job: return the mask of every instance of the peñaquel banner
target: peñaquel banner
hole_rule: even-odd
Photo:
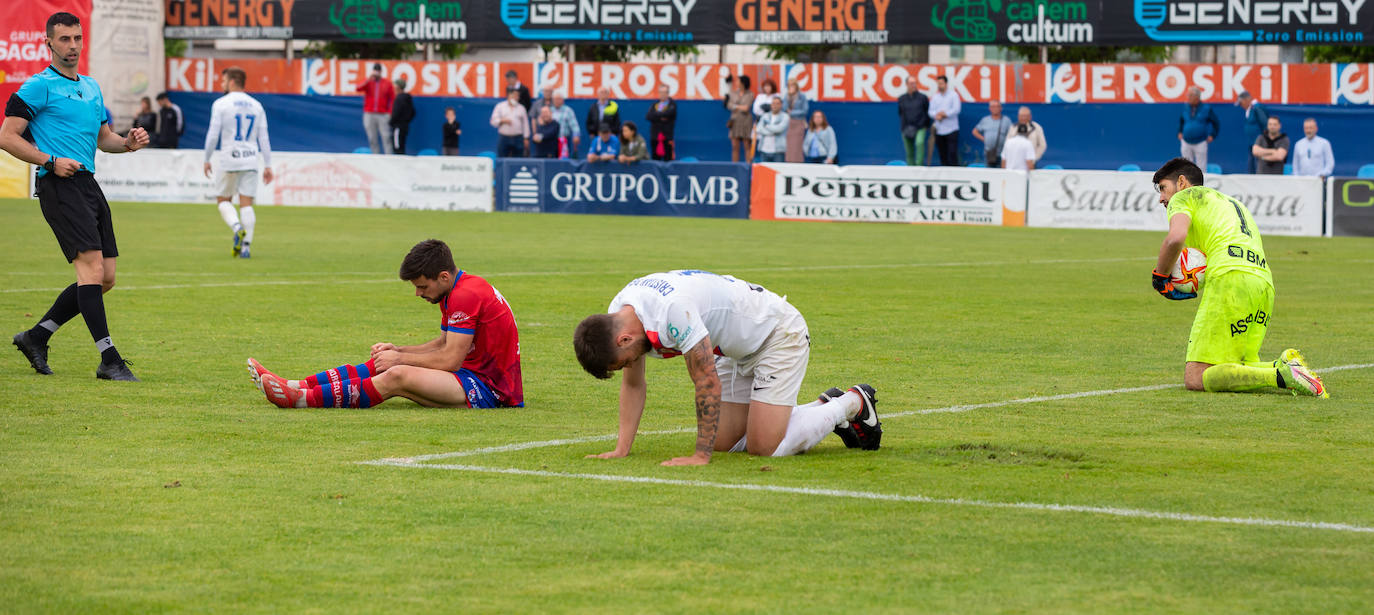
[[[1285,45],[1334,44],[1362,45],[1374,41],[1374,4],[1360,0],[948,0],[929,2],[895,0],[165,0],[165,36],[172,38],[258,38],[416,42],[524,42],[610,44],[790,44],[813,45],[957,44],[1042,45],[1274,44]]]
[[[962,65],[610,63],[526,63],[320,59],[255,59],[167,58],[167,84],[170,91],[217,92],[220,71],[232,65],[247,70],[249,93],[339,96],[354,95],[374,63],[381,63],[388,78],[406,78],[414,95],[425,96],[499,97],[504,90],[504,72],[513,69],[534,95],[547,86],[571,98],[595,98],[598,90],[605,87],[615,99],[656,99],[659,85],[668,86],[670,96],[680,100],[718,100],[729,90],[728,77],[748,74],[756,84],[770,78],[781,84],[795,77],[802,92],[817,102],[893,102],[906,91],[906,78],[914,76],[921,91],[935,91],[937,77],[946,76],[949,88],[965,102],[1051,103],[1182,102],[1189,87],[1197,86],[1208,103],[1232,103],[1243,89],[1269,104],[1374,105],[1374,64],[1092,64]]]
[[[497,211],[726,218],[747,218],[749,213],[750,170],[748,164],[703,162],[691,163],[644,161],[628,164],[548,159],[497,159],[495,170]]]
[[[753,165],[753,186],[750,199],[750,219],[776,220],[847,221],[1024,226],[1026,211],[1026,173],[1017,171],[955,167],[853,166],[766,163]]]

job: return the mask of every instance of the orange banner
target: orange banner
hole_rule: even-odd
[[[783,86],[790,77],[814,101],[893,102],[906,91],[907,77],[915,77],[920,91],[934,91],[937,77],[945,76],[951,89],[967,102],[1002,101],[1012,103],[1103,103],[1182,102],[1189,87],[1199,87],[1206,102],[1230,103],[1244,90],[1269,103],[1374,105],[1374,64],[1022,64],[968,65],[597,63],[512,63],[444,61],[424,62],[322,59],[222,60],[194,58],[168,58],[167,66],[168,90],[209,92],[218,87],[218,72],[232,64],[248,71],[250,92],[321,95],[353,95],[374,64],[381,63],[388,78],[405,78],[413,94],[425,96],[501,97],[505,88],[504,73],[512,69],[535,96],[547,85],[571,98],[595,98],[602,87],[615,99],[656,99],[659,86],[667,86],[670,96],[680,100],[717,100],[729,89],[728,76],[750,75],[756,93],[767,78]]]

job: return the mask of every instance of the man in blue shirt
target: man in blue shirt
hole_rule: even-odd
[[[1187,103],[1180,116],[1178,131],[1180,142],[1181,157],[1190,161],[1200,168],[1207,169],[1208,146],[1219,134],[1220,123],[1211,106],[1201,102],[1201,90],[1196,87],[1190,87],[1187,92]]]
[[[602,122],[599,127],[599,138],[593,140],[589,151],[588,162],[594,162],[615,161],[620,152],[620,140],[612,134],[612,125]]]
[[[137,381],[110,339],[102,297],[114,284],[118,252],[108,204],[93,176],[96,148],[111,153],[134,151],[148,145],[149,137],[143,128],[133,128],[126,138],[112,132],[100,88],[92,78],[78,74],[77,67],[84,40],[78,17],[60,11],[47,19],[46,40],[53,62],[45,71],[28,78],[7,102],[4,121],[0,128],[0,148],[21,160],[39,166],[36,190],[42,212],[68,261],[74,264],[77,281],[62,291],[50,309],[33,328],[15,335],[12,341],[39,374],[52,374],[47,364],[48,339],[62,324],[81,313],[102,357],[95,376],[100,379]]]
[[[1258,160],[1251,152],[1251,148],[1261,134],[1265,131],[1267,126],[1268,114],[1261,104],[1247,91],[1241,91],[1236,104],[1244,110],[1245,114],[1243,123],[1244,141],[1246,148],[1246,157],[1248,159],[1247,174],[1256,174]]]

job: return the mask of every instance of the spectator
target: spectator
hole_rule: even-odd
[[[598,126],[598,138],[592,139],[587,160],[591,162],[601,162],[614,161],[620,152],[620,142],[614,135],[610,123],[604,122]]]
[[[926,95],[918,90],[918,79],[914,76],[909,76],[906,81],[907,92],[898,99],[898,112],[900,123],[900,130],[908,166],[924,165],[926,161],[926,142],[931,121],[929,114],[930,101]]]
[[[1245,142],[1253,144],[1267,126],[1268,113],[1248,91],[1241,91],[1236,104],[1242,108],[1245,113],[1243,127]],[[1248,162],[1247,173],[1255,174],[1258,160],[1247,148],[1246,155]]]
[[[533,158],[558,158],[560,151],[560,145],[559,141],[561,129],[559,123],[554,119],[551,105],[545,105],[539,108],[539,115],[536,119],[532,134],[533,148]]]
[[[816,110],[813,114],[803,141],[803,146],[805,154],[804,161],[808,163],[814,163],[835,164],[837,157],[837,143],[834,131],[822,111]]]
[[[1207,167],[1208,146],[1218,136],[1220,124],[1211,106],[1201,102],[1201,93],[1199,88],[1195,86],[1187,90],[1187,103],[1179,118],[1178,136],[1180,140],[1181,156],[1203,169]]]
[[[1038,161],[1042,160],[1047,148],[1047,141],[1044,135],[1043,127],[1033,120],[1031,110],[1027,107],[1023,106],[1018,109],[1018,117],[1017,128],[1023,125],[1027,126],[1028,138],[1034,147],[1035,155],[1035,159]],[[1009,139],[1013,136],[1009,134],[1007,138]]]
[[[531,95],[528,87],[520,82],[517,73],[513,70],[507,70],[504,75],[507,89],[514,88],[518,91],[518,103],[526,110],[526,114],[529,115],[531,104]]]
[[[1003,105],[998,101],[990,101],[988,105],[989,109],[989,115],[982,118],[971,132],[973,136],[984,143],[986,165],[990,168],[1002,167],[1001,160],[1001,153],[1005,142],[1011,137],[1013,124],[1009,118],[1005,117],[1002,113]]]
[[[528,112],[534,120],[537,121],[540,109],[546,106],[551,107],[554,88],[552,85],[547,85],[542,88],[540,97],[534,100]]]
[[[586,124],[589,131],[596,129],[603,123],[609,124],[613,134],[619,132],[620,128],[619,108],[617,102],[609,99],[610,94],[607,88],[603,87],[598,90],[598,99],[589,110],[586,117]]]
[[[659,99],[651,106],[646,114],[650,130],[649,148],[653,159],[660,161],[675,160],[674,145],[674,138],[677,109],[675,101],[669,96],[669,89],[667,85],[660,85],[658,89]]]
[[[406,90],[407,84],[404,79],[396,79],[394,82],[396,91],[389,123],[394,132],[394,153],[399,154],[406,154],[405,148],[410,125],[416,114],[412,97]]]
[[[930,97],[930,108],[928,113],[932,120],[935,134],[935,146],[939,153],[942,166],[959,166],[958,153],[959,125],[958,119],[962,105],[957,94],[948,89],[948,78],[942,75],[937,78],[938,91]]]
[[[452,107],[445,107],[445,122],[442,128],[442,153],[446,156],[455,156],[459,155],[459,144],[461,133],[461,124],[456,117],[456,110]]]
[[[799,89],[799,85],[796,78],[787,79],[787,92],[783,102],[784,108],[790,118],[787,134],[786,151],[786,162],[802,163],[805,157],[803,149],[810,103],[808,98]]]
[[[184,118],[180,107],[172,102],[165,91],[157,95],[156,100],[159,106],[158,115],[160,129],[156,138],[156,147],[174,149],[178,147],[179,139],[184,131]]]
[[[519,90],[514,87],[507,87],[506,100],[496,105],[491,115],[490,124],[497,129],[499,137],[497,155],[501,157],[522,157],[529,148],[529,129],[530,125],[525,107],[519,103]]]
[[[778,87],[776,83],[773,79],[764,79],[761,84],[761,88],[752,106],[752,113],[756,121],[757,120],[770,112],[770,108],[765,108],[771,106],[773,98],[778,92]]]
[[[647,160],[649,156],[644,138],[638,132],[637,126],[631,121],[625,121],[621,128],[621,148],[617,159],[622,163],[628,164],[643,160]]]
[[[382,78],[382,64],[375,63],[370,77],[356,88],[357,92],[362,92],[364,97],[364,106],[363,123],[371,151],[375,154],[383,153],[392,155],[393,149],[388,124],[395,94],[391,83]]]
[[[560,124],[559,153],[559,158],[575,158],[580,144],[580,127],[574,111],[566,105],[564,95],[556,92],[551,95],[553,118]]]
[[[758,139],[756,160],[760,162],[783,162],[785,158],[786,146],[786,135],[790,118],[784,111],[781,96],[773,95],[767,105],[768,112],[760,117],[755,127]]]
[[[730,140],[732,161],[739,162],[743,152],[744,162],[751,162],[752,154],[749,145],[753,132],[753,118],[752,111],[755,95],[750,89],[750,80],[746,74],[733,79],[727,77],[727,83],[732,83],[733,88],[726,96],[726,106],[730,113],[730,117],[727,122],[728,134]]]
[[[1032,127],[1028,124],[1017,124],[1004,143],[1000,165],[1003,169],[1028,171],[1035,168],[1036,160],[1035,147],[1029,137]]]
[[[1293,147],[1293,174],[1303,176],[1316,176],[1324,179],[1332,174],[1334,167],[1334,156],[1329,141],[1317,135],[1318,126],[1314,118],[1307,118],[1303,125],[1305,137],[1299,140]]]
[[[150,141],[157,142],[156,132],[158,116],[152,109],[152,100],[145,96],[140,99],[140,109],[132,123],[132,128],[143,128],[149,135]]]
[[[1282,132],[1280,119],[1276,116],[1270,115],[1267,120],[1267,130],[1258,137],[1252,148],[1252,154],[1258,159],[1256,174],[1272,174],[1281,175],[1284,171],[1284,165],[1290,146],[1290,141],[1286,134]]]

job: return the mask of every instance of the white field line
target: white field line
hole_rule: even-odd
[[[364,465],[459,471],[549,478],[560,478],[674,486],[695,487],[910,503],[1105,515],[1117,517],[1198,523],[1209,523],[1263,527],[1319,530],[1374,534],[1374,527],[1342,523],[1286,520],[1251,517],[1227,517],[1104,506],[1071,505],[1028,502],[1003,502],[844,490],[741,483],[722,483],[705,481],[583,473],[568,473],[459,464],[434,464],[425,462],[443,459],[510,452],[538,448],[614,440],[617,434],[603,435],[519,443],[461,451],[400,458],[386,458],[356,463]],[[1177,383],[1139,387],[1098,390],[1049,396],[1037,396],[989,403],[960,405],[883,415],[887,418],[925,414],[959,412],[1021,404],[1177,388]],[[1374,367],[1374,363],[1335,366],[1318,370],[1322,373]],[[692,432],[694,428],[642,431],[641,436]]]
[[[908,416],[944,413],[957,413],[977,410],[1043,402],[1178,388],[1181,384],[1173,383],[1134,387],[1087,391],[1047,396],[1038,396],[975,404],[965,404],[934,408],[881,414],[883,420]],[[434,460],[511,452],[539,448],[615,440],[616,434],[600,435],[518,443],[460,451],[406,457],[378,459],[374,461],[397,465],[416,464]],[[1314,371],[1322,373],[1357,369],[1374,368],[1374,362],[1330,367]],[[639,432],[639,435],[657,435],[695,432],[695,426],[682,428]]]
[[[771,272],[783,272],[829,270],[882,269],[950,267],[975,267],[1063,264],[1076,264],[1137,261],[1143,258],[1118,258],[1114,259],[1059,259],[1020,261],[864,264],[827,265],[783,267],[732,268],[728,271]],[[319,273],[316,280],[274,280],[142,285],[121,285],[116,287],[122,291],[130,291],[230,287],[301,285],[363,284],[394,282],[401,283],[398,278],[344,280],[336,277],[341,273]],[[482,273],[484,277],[495,281],[505,277],[613,275],[640,275],[647,272],[642,270],[628,271],[535,271]],[[59,292],[66,287],[46,288],[20,288],[0,289],[0,293],[41,292]],[[36,275],[40,272],[21,272],[16,275]],[[280,274],[298,277],[302,274]],[[368,273],[364,275],[382,275]],[[56,277],[62,274],[50,274]]]
[[[706,481],[583,473],[571,473],[453,464],[431,464],[409,463],[393,460],[378,460],[360,463],[370,465],[474,472],[547,478],[575,479],[685,487],[727,489],[745,491],[860,499],[879,501],[1038,511],[1094,514],[1130,518],[1199,523],[1213,523],[1234,525],[1335,531],[1374,534],[1374,527],[1342,523],[1303,521],[1249,517],[1227,517],[1115,507],[1055,504],[1028,502],[1004,502],[882,493],[873,492],[742,483],[723,483]]]

